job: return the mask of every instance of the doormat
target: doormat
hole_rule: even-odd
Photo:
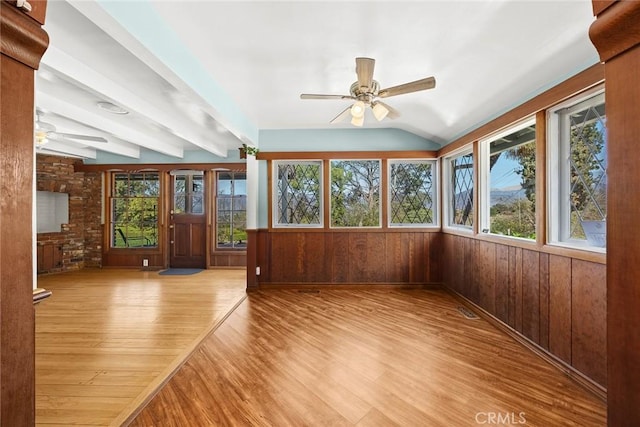
[[[171,268],[158,272],[159,275],[191,275],[196,274],[202,271],[203,271],[203,269],[195,268]]]

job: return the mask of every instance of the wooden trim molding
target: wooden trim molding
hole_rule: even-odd
[[[637,191],[632,191],[640,181],[640,152],[636,149],[640,136],[640,122],[637,118],[640,113],[640,81],[637,76],[640,65],[640,1],[616,1],[603,10],[594,0],[593,5],[594,11],[599,11],[596,21],[591,26],[589,34],[603,61],[607,78],[605,83],[608,143],[607,234],[606,307],[607,331],[607,401],[609,426],[635,425],[640,417],[640,369],[638,362],[640,351],[640,303],[638,286],[640,249],[638,245],[640,230],[637,226],[637,213],[640,209],[640,197]]]
[[[598,8],[599,12],[596,20],[590,27],[589,35],[593,43],[599,52],[601,60],[605,62],[635,46],[640,44],[640,2],[636,1],[619,1],[610,5],[605,9]],[[594,1],[594,11],[597,5]]]
[[[33,69],[38,69],[41,58],[49,44],[49,38],[47,34],[41,27],[40,23],[32,19],[28,18],[26,14],[15,7],[4,1],[0,1],[0,35],[0,47],[3,54]]]
[[[598,15],[607,8],[612,5],[619,0],[593,0],[592,5],[593,11],[593,15],[596,16]]]
[[[260,151],[256,157],[259,160],[329,160],[352,159],[437,159],[437,151],[424,151],[355,151],[333,152],[266,152]]]
[[[484,125],[474,130],[449,144],[438,151],[438,157],[444,156],[490,134],[506,128],[516,122],[537,113],[569,98],[574,95],[590,88],[600,83],[604,80],[604,66],[601,64],[595,64],[589,68],[570,78],[504,114]]]
[[[16,219],[31,215],[33,207],[34,146],[33,142],[34,86],[34,70],[39,67],[40,60],[48,45],[49,37],[34,18],[5,1],[0,1],[0,74],[1,78],[0,101],[0,198],[3,202],[0,214],[0,424],[8,426],[33,426],[35,422],[35,313],[33,303],[33,231],[31,221],[16,226]],[[46,1],[42,1],[41,7],[46,7]]]

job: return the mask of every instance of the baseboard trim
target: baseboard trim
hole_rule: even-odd
[[[372,284],[356,283],[326,283],[322,282],[304,283],[272,283],[260,283],[258,287],[247,289],[253,291],[284,290],[315,290],[319,291],[324,290],[439,290],[443,288],[442,283],[376,283]]]
[[[586,390],[605,402],[607,401],[607,392],[606,388],[602,386],[573,367],[549,352],[545,349],[521,334],[510,326],[505,323],[483,308],[456,291],[444,285],[441,288],[446,291],[463,304],[474,311],[498,329],[506,334],[544,360],[558,369]]]

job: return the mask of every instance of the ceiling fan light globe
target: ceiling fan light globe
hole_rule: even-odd
[[[355,126],[362,127],[364,123],[364,115],[363,115],[359,117],[352,117],[351,124]]]
[[[357,101],[352,105],[351,110],[351,114],[354,119],[357,118],[362,118],[364,117],[365,109],[365,105],[363,101]]]
[[[372,104],[372,111],[375,117],[378,121],[381,121],[388,115],[389,111],[385,106],[377,102]]]

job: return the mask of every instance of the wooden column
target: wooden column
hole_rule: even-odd
[[[34,73],[48,44],[48,36],[41,27],[44,22],[46,1],[30,1],[31,13],[17,8],[13,2],[2,0],[0,4],[0,43],[1,47],[0,70],[1,79],[0,102],[0,347],[0,424],[8,426],[30,426],[35,424],[35,338],[33,296],[32,242],[33,236],[31,222],[33,185]]]
[[[640,1],[594,1],[592,6],[598,19],[591,25],[590,36],[605,65],[605,83],[608,144],[607,228],[607,309],[608,425],[613,426],[627,426],[636,425],[640,419],[640,185]]]

